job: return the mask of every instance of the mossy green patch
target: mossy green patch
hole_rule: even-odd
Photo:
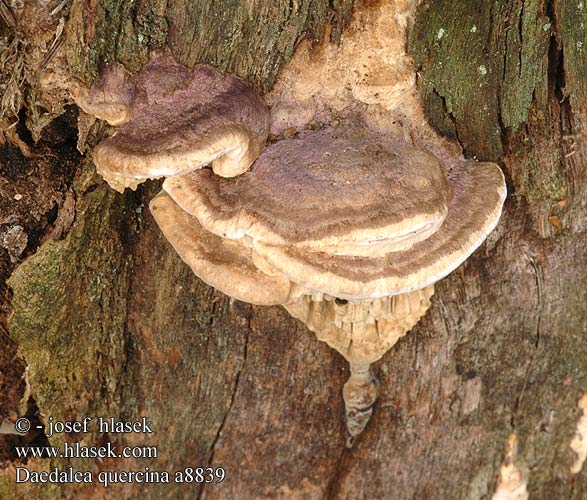
[[[104,63],[114,60],[121,62],[132,72],[139,71],[147,61],[150,52],[168,45],[180,63],[192,66],[198,63],[208,63],[224,71],[235,73],[249,82],[256,90],[267,91],[273,85],[281,63],[291,57],[296,46],[303,37],[309,35],[317,39],[321,37],[327,24],[332,24],[334,41],[338,40],[343,28],[350,19],[353,0],[304,0],[292,3],[288,0],[272,2],[247,2],[237,1],[213,2],[202,0],[190,0],[183,2],[165,2],[161,0],[150,0],[138,3],[119,0],[100,0],[92,11],[84,1],[76,0],[71,6],[66,47],[67,57],[73,73],[88,84],[95,78]]]
[[[58,420],[75,420],[81,415],[117,415],[116,388],[121,371],[120,360],[124,359],[124,337],[126,306],[122,299],[128,286],[128,264],[124,249],[126,225],[121,217],[125,212],[126,198],[111,191],[85,170],[75,182],[75,190],[78,198],[76,222],[68,235],[63,241],[48,241],[32,256],[16,269],[8,282],[14,293],[13,304],[14,311],[9,324],[11,336],[18,342],[20,350],[29,367],[29,379],[35,399],[45,415]],[[54,444],[61,444],[62,438],[57,437]]]
[[[587,31],[577,29],[577,7],[562,6],[563,2],[555,2],[560,13],[551,18],[545,3],[538,0],[504,0],[461,2],[457,0],[423,1],[419,6],[410,41],[410,49],[419,73],[419,86],[425,110],[433,126],[441,133],[458,140],[463,147],[466,156],[506,163],[517,194],[527,197],[538,214],[548,211],[555,202],[564,198],[568,190],[563,157],[560,146],[560,111],[556,104],[556,72],[557,58],[552,58],[552,39],[562,27],[565,35],[562,39],[566,74],[574,75],[564,90],[570,95],[585,92],[585,64],[579,61],[581,45]]]
[[[562,1],[556,2],[558,24],[558,28],[564,44],[563,49],[563,59],[565,78],[564,94],[569,98],[572,110],[587,115],[587,12],[587,1],[576,1]]]
[[[526,120],[535,90],[542,78],[547,55],[550,31],[543,28],[550,20],[540,11],[543,7],[539,0],[510,2],[500,1],[487,2],[479,0],[464,3],[454,0],[433,1],[420,4],[409,48],[422,75],[420,86],[432,122],[443,130],[447,114],[451,116],[458,136],[466,152],[482,159],[498,161],[502,155],[501,128],[515,129]]]

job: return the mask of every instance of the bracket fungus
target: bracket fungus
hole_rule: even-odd
[[[177,64],[168,54],[162,53],[153,56],[144,70],[133,79],[118,62],[108,66],[97,83],[88,90],[81,89],[75,92],[75,101],[86,112],[120,127],[117,131],[94,148],[93,157],[97,170],[113,189],[122,192],[127,187],[134,189],[145,180],[181,174],[210,165],[216,174],[226,177],[238,175],[247,170],[263,148],[269,132],[269,114],[265,103],[239,79],[231,75],[222,75],[210,66],[200,65],[193,69]]]
[[[107,103],[109,110],[124,108],[121,128],[93,150],[98,170],[114,188],[134,187],[145,178],[166,177],[162,190],[149,205],[162,232],[181,257],[202,280],[230,296],[253,304],[282,306],[349,361],[351,374],[343,389],[347,426],[352,440],[368,423],[378,391],[369,365],[381,358],[429,309],[434,283],[456,269],[484,240],[498,223],[506,193],[503,174],[496,164],[463,160],[447,169],[434,154],[356,123],[305,131],[269,145],[262,151],[268,133],[269,115],[263,102],[234,77],[222,76],[206,66],[190,70],[165,59],[154,59],[134,81],[114,70],[110,86],[104,79],[84,97],[83,108],[99,116],[87,101]],[[103,96],[106,88],[117,87],[120,100]]]
[[[350,436],[360,434],[369,419],[376,396],[376,385],[368,366],[382,357],[429,309],[434,283],[458,267],[484,240],[497,224],[506,192],[503,174],[494,163],[465,162],[447,174],[441,162],[429,153],[360,127],[339,127],[301,133],[266,147],[248,173],[226,180],[205,169],[165,179],[162,193],[151,202],[151,210],[163,233],[194,272],[212,286],[235,298],[257,304],[280,304],[349,361],[352,373],[343,390]]]

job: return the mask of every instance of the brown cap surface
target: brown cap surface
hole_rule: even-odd
[[[482,163],[467,161],[454,168],[448,176],[454,190],[454,199],[450,206],[446,220],[437,232],[425,240],[417,243],[409,250],[389,253],[385,256],[372,258],[329,255],[321,252],[309,252],[295,247],[275,246],[255,242],[254,249],[271,267],[309,290],[313,290],[348,299],[373,298],[406,293],[423,288],[445,277],[467,259],[497,225],[506,195],[504,176],[498,166],[492,163]]]
[[[282,304],[288,300],[291,285],[289,280],[282,276],[269,276],[258,269],[252,262],[251,251],[239,242],[223,239],[203,229],[195,218],[186,213],[165,193],[161,192],[150,203],[150,209],[161,230],[180,256],[203,281],[230,296],[249,303],[264,305]]]
[[[357,127],[352,128],[341,127],[305,132],[267,147],[249,172],[232,179],[219,179],[209,169],[167,179],[163,187],[184,210],[197,217],[202,225],[211,232],[229,238],[251,237],[256,244],[283,246],[338,255],[373,256],[410,248],[414,243],[429,236],[444,222],[452,196],[452,190],[441,163],[432,155],[402,142],[395,142],[388,137]]]
[[[232,75],[222,75],[209,66],[198,66],[191,70],[174,62],[170,56],[156,56],[134,81],[136,98],[127,121],[116,133],[99,144],[94,150],[94,159],[99,173],[117,189],[122,190],[127,186],[134,187],[147,178],[155,178],[183,174],[210,164],[216,173],[223,176],[234,176],[246,171],[259,154],[267,138],[269,127],[269,114],[264,102],[241,81]]]

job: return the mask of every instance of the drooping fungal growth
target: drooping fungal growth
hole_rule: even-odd
[[[79,90],[74,97],[83,110],[120,128],[92,151],[97,170],[112,187],[121,192],[127,187],[134,189],[145,180],[182,174],[210,165],[216,174],[226,177],[238,175],[247,170],[259,154],[267,139],[269,128],[269,114],[264,102],[239,79],[231,75],[222,75],[211,67],[203,65],[190,69],[177,63],[167,54],[160,54],[153,57],[145,69],[134,78],[130,77],[121,65],[115,63],[107,67],[98,82],[89,90]]]
[[[163,232],[187,264],[206,282],[233,297],[257,304],[280,304],[349,360],[352,372],[343,392],[347,414],[347,426],[352,438],[361,432],[369,419],[376,396],[376,384],[368,368],[412,328],[429,307],[434,283],[458,267],[484,240],[498,222],[506,193],[503,175],[496,164],[465,161],[447,173],[442,163],[432,154],[359,126],[350,126],[304,132],[267,147],[249,172],[234,178],[220,178],[208,168],[165,179],[163,192],[151,202],[151,210]]]

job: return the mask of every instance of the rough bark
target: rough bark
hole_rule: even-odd
[[[343,360],[280,308],[254,307],[231,300],[197,280],[163,239],[145,205],[157,190],[155,182],[118,196],[94,175],[91,163],[75,154],[75,139],[63,134],[63,154],[54,162],[42,160],[56,155],[52,124],[33,150],[41,158],[23,159],[12,145],[2,145],[3,196],[11,201],[20,190],[34,200],[37,216],[25,221],[26,207],[2,206],[2,217],[12,209],[17,218],[3,222],[3,229],[20,222],[29,236],[28,248],[10,260],[9,247],[3,257],[7,275],[19,261],[8,282],[12,291],[10,335],[28,369],[28,382],[42,416],[75,420],[87,415],[136,419],[147,415],[156,429],[150,437],[90,434],[85,443],[157,444],[160,455],[157,461],[57,461],[52,464],[96,470],[104,468],[174,470],[211,464],[226,468],[225,482],[208,485],[124,485],[116,494],[131,497],[280,498],[490,498],[496,490],[510,435],[517,436],[517,452],[510,457],[522,474],[531,498],[584,498],[587,494],[587,471],[570,474],[576,456],[570,447],[581,414],[576,402],[587,390],[587,196],[586,177],[587,75],[586,6],[581,2],[428,0],[420,4],[409,47],[417,66],[423,103],[432,125],[460,142],[467,155],[500,162],[508,177],[510,192],[502,222],[483,247],[461,267],[437,285],[430,312],[377,366],[381,383],[379,401],[369,425],[352,449],[346,449],[341,388],[349,373]],[[349,14],[350,2],[260,2],[138,2],[89,2],[73,1],[67,24],[66,54],[73,71],[90,81],[101,63],[115,57],[136,70],[165,39],[183,63],[210,62],[243,76],[258,90],[270,89],[281,61],[289,57],[304,32],[319,36],[327,20],[341,27]],[[91,497],[101,492],[99,487],[14,485],[12,464],[0,476],[0,498],[45,494],[54,498],[82,490]],[[66,114],[56,130],[71,130],[75,118]],[[8,375],[16,394],[24,392],[23,382]],[[14,346],[3,351],[11,353],[0,368],[13,366]],[[36,460],[28,467],[47,468],[47,461]],[[27,178],[41,191],[35,199]],[[18,406],[15,394],[6,405]],[[49,226],[59,233],[45,236]]]

